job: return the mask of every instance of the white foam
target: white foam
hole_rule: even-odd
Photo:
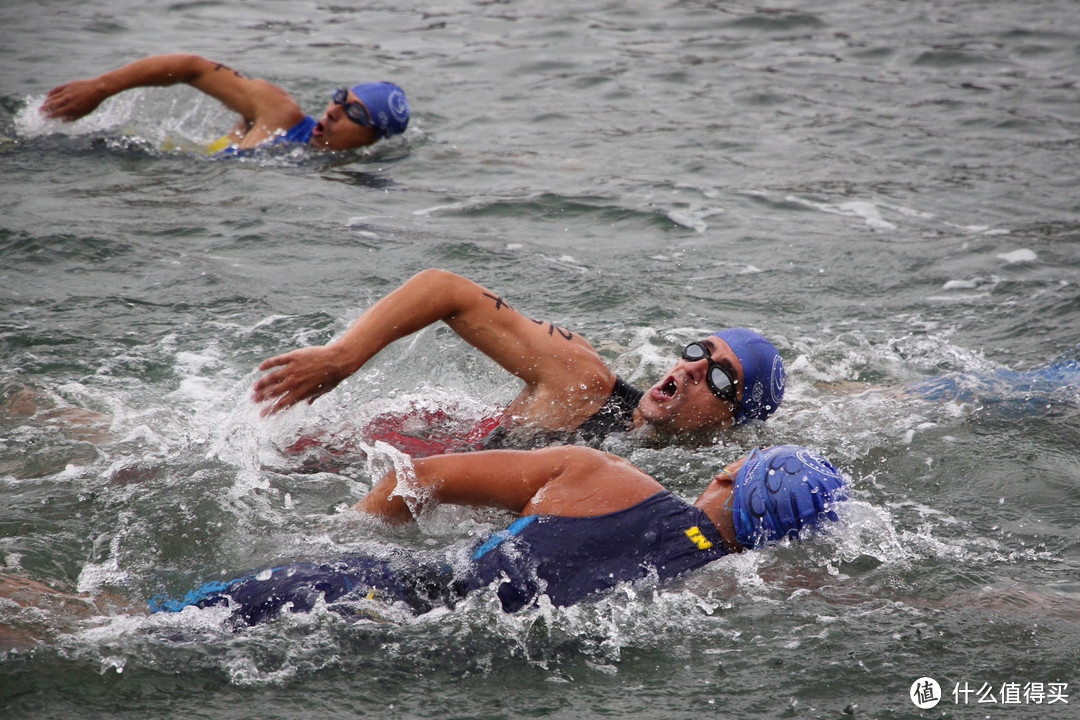
[[[868,201],[854,201],[838,204],[813,202],[796,196],[789,196],[785,199],[790,202],[794,202],[826,213],[844,216],[861,218],[865,224],[875,230],[896,230],[896,225],[884,219],[877,205]],[[918,214],[914,210],[904,214]]]
[[[114,96],[106,100],[94,111],[82,118],[71,122],[49,119],[40,113],[39,109],[46,96],[28,97],[25,106],[15,115],[15,125],[18,135],[26,137],[36,137],[50,135],[62,135],[72,137],[88,135],[127,126],[134,121],[137,109],[142,103],[146,92],[142,89],[135,89]],[[160,126],[157,131],[160,136]]]
[[[581,272],[587,272],[588,269],[575,258],[568,255],[563,255],[556,258],[541,255],[541,259],[545,260],[545,261],[568,269],[572,269]]]
[[[167,397],[174,398],[184,398],[189,400],[207,402],[212,402],[221,396],[218,390],[210,379],[201,377],[188,377],[181,380],[178,387],[175,391],[168,393]]]
[[[1018,249],[1013,251],[996,255],[997,259],[1001,259],[1010,264],[1029,262],[1033,262],[1038,259],[1036,253],[1028,249]]]
[[[973,279],[971,280],[952,280],[948,281],[944,284],[942,289],[946,290],[967,289],[973,289],[979,286],[983,281],[980,279]]]
[[[234,482],[227,491],[227,495],[230,500],[239,501],[248,496],[256,495],[256,491],[265,491],[270,490],[270,482],[266,474],[252,468],[242,468],[236,474]]]
[[[987,226],[970,225],[966,226],[945,222],[945,226],[957,229],[968,234],[989,235],[1005,235],[1011,232],[1009,230],[1001,228],[992,228]]]
[[[122,584],[128,577],[128,572],[120,571],[115,552],[111,558],[100,564],[88,563],[81,569],[77,583],[77,592],[82,593],[92,593],[105,586]],[[116,535],[112,543],[118,551],[118,540],[120,536]]]
[[[987,300],[992,297],[990,293],[983,292],[968,295],[958,296],[926,296],[926,302],[970,302]]]
[[[700,234],[705,232],[708,228],[705,219],[718,214],[723,214],[724,210],[717,208],[698,208],[692,207],[690,208],[668,211],[666,215],[671,221],[681,226],[691,229]]]
[[[424,208],[412,211],[413,216],[421,217],[446,212],[455,212],[469,209],[473,207],[481,207],[484,203],[477,201],[472,202],[458,202]]]
[[[147,446],[155,449],[160,452],[167,452],[170,446],[166,440],[154,430],[144,424],[140,424],[129,429],[126,435],[121,438],[119,442],[123,444],[133,444],[141,446]]]
[[[252,332],[269,326],[279,321],[288,319],[293,316],[288,315],[276,314],[275,315],[271,315],[257,322],[248,329],[248,332]]]
[[[25,106],[17,112],[14,119],[15,129],[19,136],[30,138],[54,134],[77,136],[88,134],[112,127],[116,124],[115,103],[104,103],[98,110],[86,117],[73,122],[48,119],[39,110],[45,95],[27,97]]]

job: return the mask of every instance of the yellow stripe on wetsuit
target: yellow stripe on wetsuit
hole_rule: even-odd
[[[688,538],[695,543],[698,548],[704,550],[712,547],[712,543],[702,533],[698,526],[695,525],[689,528],[684,531]]]

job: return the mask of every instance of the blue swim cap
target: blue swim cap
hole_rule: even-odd
[[[816,526],[823,517],[835,522],[838,518],[831,508],[833,503],[847,499],[842,475],[834,466],[817,453],[797,445],[778,445],[752,451],[736,475],[731,497],[731,504],[736,538],[745,548],[754,548],[790,536],[798,538],[803,528]]]
[[[742,408],[736,410],[735,421],[738,425],[751,419],[766,420],[779,406],[783,397],[786,377],[783,363],[777,350],[767,339],[758,333],[745,328],[729,328],[712,334],[726,342],[739,359],[743,370],[743,386],[740,397]]]
[[[388,82],[372,82],[354,85],[350,89],[368,110],[375,125],[375,133],[379,139],[404,132],[407,126],[410,115],[409,106],[403,90],[395,84]]]

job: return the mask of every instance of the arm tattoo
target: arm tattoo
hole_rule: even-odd
[[[552,323],[548,323],[548,332],[549,336],[553,336],[553,334],[557,332],[562,337],[567,340],[571,340],[573,337],[573,333]],[[539,325],[543,325],[547,321],[531,319],[531,321]]]
[[[483,292],[482,295],[489,298],[493,299],[495,302],[495,309],[498,310],[504,307],[512,309],[510,305],[507,303],[499,296],[494,295],[487,292]]]
[[[548,334],[553,336],[556,332],[562,337],[567,340],[573,339],[573,333],[558,326],[553,323],[546,323],[549,325],[548,330]],[[499,296],[484,291],[483,296],[495,300],[495,309],[499,310],[504,307],[512,309],[508,303]],[[546,321],[531,319],[531,321],[539,325],[543,325]]]
[[[222,63],[219,63],[215,66],[214,71],[222,70],[222,69],[230,71],[237,77],[241,78],[245,77],[241,73],[229,67]]]

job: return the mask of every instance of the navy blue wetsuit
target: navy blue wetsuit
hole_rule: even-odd
[[[631,385],[621,378],[617,376],[611,393],[603,406],[595,413],[583,422],[577,429],[586,441],[591,443],[600,441],[613,432],[624,432],[630,429],[634,411],[643,395],[643,391]]]
[[[549,515],[526,515],[473,547],[459,547],[434,559],[399,549],[382,556],[351,556],[327,563],[296,563],[246,575],[228,582],[210,582],[176,599],[155,598],[149,602],[152,611],[178,611],[188,606],[232,605],[236,618],[251,625],[273,618],[287,605],[292,612],[308,612],[320,598],[341,612],[348,613],[348,607],[334,607],[334,601],[369,597],[406,603],[417,615],[437,606],[451,606],[470,592],[498,582],[497,594],[505,612],[515,612],[533,603],[541,595],[546,595],[555,606],[566,606],[604,594],[620,583],[640,580],[653,575],[661,582],[669,581],[728,554],[716,529],[701,510],[663,490],[629,508],[600,516],[572,517]]]
[[[485,435],[477,445],[477,449],[519,449],[543,447],[574,442],[578,434],[587,444],[596,446],[609,435],[616,432],[625,432],[630,429],[634,411],[644,392],[617,376],[615,383],[604,405],[574,430],[557,431],[540,429],[526,425],[500,424]]]

